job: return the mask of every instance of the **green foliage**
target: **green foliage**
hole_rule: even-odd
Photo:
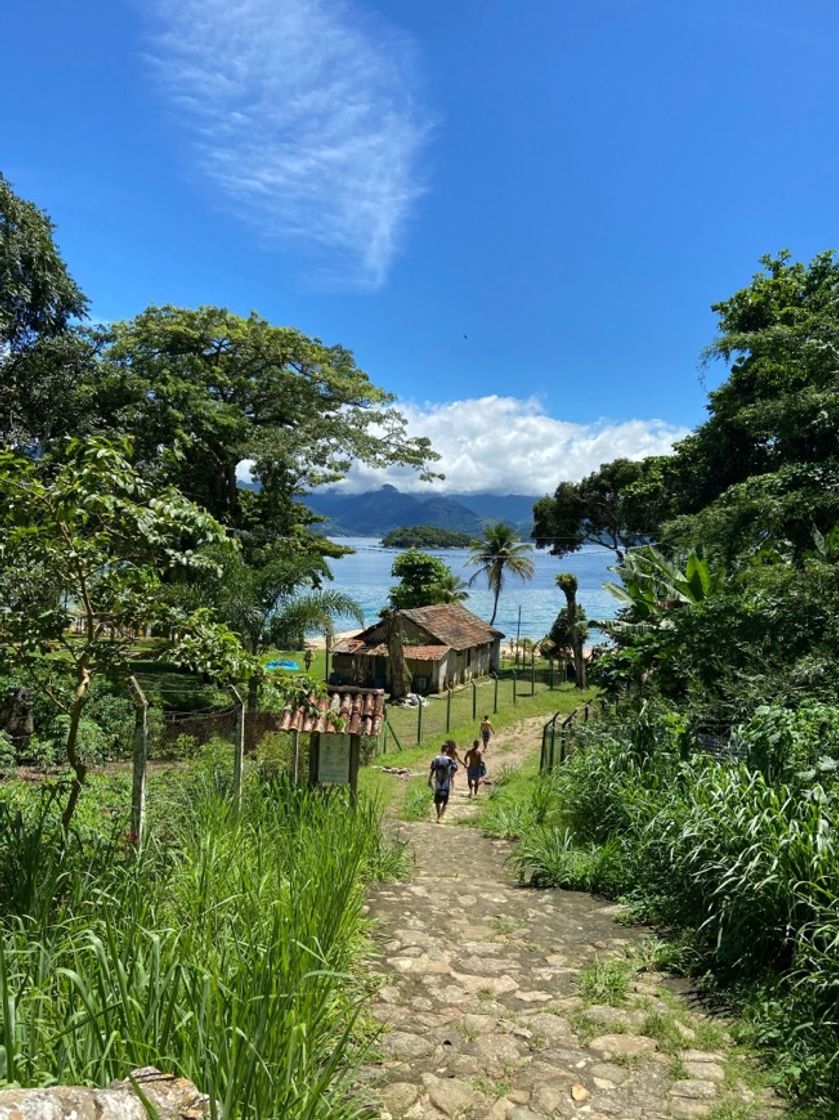
[[[621,559],[626,549],[643,543],[657,528],[666,508],[665,492],[661,478],[661,458],[652,457],[641,462],[619,459],[603,465],[598,470],[577,483],[565,481],[558,485],[553,497],[543,497],[534,506],[534,536],[537,547],[550,549],[552,555],[561,556],[577,551],[585,544],[595,544],[611,550]]]
[[[411,779],[406,790],[400,815],[403,820],[410,821],[417,821],[428,820],[431,814],[432,800],[426,779],[422,777]]]
[[[43,466],[8,452],[0,452],[0,642],[6,666],[45,689],[66,721],[64,743],[74,776],[65,813],[65,824],[72,816],[86,775],[87,755],[104,747],[104,737],[95,723],[81,723],[93,680],[98,676],[128,677],[133,630],[157,622],[180,630],[172,661],[228,680],[254,671],[233,634],[214,623],[205,609],[189,616],[167,606],[162,591],[165,579],[177,571],[203,570],[214,563],[202,550],[203,545],[221,545],[225,539],[222,526],[172,488],[157,489],[145,482],[128,460],[129,446],[97,438],[69,441],[62,455]],[[59,675],[59,687],[53,690],[47,678]]]
[[[70,850],[63,845],[53,810],[28,803],[20,813],[0,806],[0,904],[10,919],[0,935],[0,964],[4,1014],[0,1019],[0,1081],[39,1086],[60,1079],[73,1083],[103,1084],[139,1065],[155,1064],[191,1078],[221,1103],[221,1117],[341,1118],[358,1115],[349,1093],[353,1064],[358,1058],[351,1033],[362,992],[351,976],[363,925],[363,881],[393,871],[399,856],[382,842],[376,812],[364,803],[355,808],[346,797],[292,789],[285,782],[247,783],[241,815],[234,821],[222,780],[231,778],[213,761],[184,773],[166,794],[159,787],[152,801],[152,841],[140,858],[126,848],[118,832],[94,832]]]
[[[594,1004],[620,1007],[626,1000],[629,990],[629,985],[635,971],[632,961],[625,959],[604,958],[596,955],[592,964],[580,970],[578,978],[579,993],[586,1002]]]
[[[373,384],[356,365],[351,352],[339,345],[330,346],[295,329],[273,325],[254,312],[245,319],[219,307],[189,308],[151,307],[133,319],[115,324],[100,334],[101,360],[124,427],[134,434],[138,455],[149,464],[159,460],[159,447],[166,448],[163,465],[166,476],[222,522],[246,534],[246,551],[277,536],[291,540],[318,519],[295,500],[313,486],[340,480],[354,459],[378,468],[396,463],[414,467],[430,478],[425,464],[436,457],[427,440],[407,437],[403,416],[392,407],[392,396]],[[236,468],[242,459],[253,460],[260,491],[242,491],[236,484]]]
[[[0,361],[0,369],[6,364],[5,347],[15,350],[32,343],[40,336],[50,337],[65,330],[70,319],[84,315],[88,301],[69,274],[53,240],[53,226],[47,215],[32,203],[22,199],[14,193],[8,180],[0,173]],[[9,414],[5,414],[0,430],[8,439],[9,431]],[[4,399],[5,408],[12,408],[13,401]]]
[[[836,885],[839,862],[839,789],[834,758],[839,744],[839,710],[811,704],[796,712],[766,707],[739,728],[734,742],[745,752],[746,762],[721,762],[690,749],[692,730],[661,707],[647,709],[640,719],[590,724],[569,761],[539,785],[552,796],[541,825],[526,824],[514,859],[521,875],[536,885],[589,889],[630,898],[639,917],[656,923],[684,939],[681,954],[698,972],[713,969],[717,977],[743,992],[761,1039],[786,1048],[782,1061],[788,1088],[820,1100],[836,1099],[839,1038],[834,1012],[839,980],[839,896]],[[761,1011],[757,992],[773,993]]]
[[[417,525],[413,526],[401,526],[392,530],[381,539],[384,548],[418,548],[423,549],[432,548],[436,549],[467,548],[474,544],[474,538],[471,534],[431,525]]]
[[[455,578],[449,566],[440,558],[411,548],[399,555],[394,561],[391,571],[392,576],[401,581],[390,590],[389,600],[392,607],[396,609],[409,609],[454,600],[445,597],[453,590]]]
[[[485,529],[483,539],[472,546],[468,564],[478,569],[469,580],[469,587],[480,577],[485,578],[494,599],[490,625],[494,624],[500,596],[508,576],[513,575],[524,581],[533,577],[535,568],[531,557],[532,545],[519,541],[513,529],[504,522],[496,522]]]

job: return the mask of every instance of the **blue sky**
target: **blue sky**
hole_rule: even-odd
[[[704,415],[698,353],[714,332],[709,304],[748,282],[760,255],[787,246],[800,258],[837,244],[839,10],[832,2],[780,0],[594,0],[575,4],[551,0],[340,0],[6,0],[0,44],[1,167],[19,192],[47,208],[57,225],[60,246],[101,318],[125,318],[152,303],[217,303],[286,323],[353,348],[361,366],[407,404],[413,429],[433,435],[453,489],[546,489],[561,476],[576,477],[615,455],[659,451]],[[355,471],[356,487],[375,481]]]

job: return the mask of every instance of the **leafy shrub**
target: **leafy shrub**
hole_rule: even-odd
[[[750,767],[762,772],[768,780],[789,782],[804,777],[809,769],[823,776],[834,774],[835,767],[825,766],[824,762],[839,760],[839,709],[823,704],[810,703],[796,710],[767,706],[758,707],[748,722],[737,729],[733,738],[745,752],[745,760]]]

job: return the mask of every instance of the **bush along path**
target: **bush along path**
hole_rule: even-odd
[[[382,980],[371,1009],[383,1029],[365,1076],[380,1119],[487,1118],[494,1120],[583,1117],[589,1120],[657,1120],[704,1117],[714,1120],[759,1120],[784,1114],[784,1105],[763,1087],[749,1059],[734,1048],[725,1023],[704,1013],[684,984],[649,968],[651,939],[643,931],[618,924],[621,908],[581,893],[552,890],[538,891],[517,885],[506,858],[511,846],[454,825],[478,812],[460,772],[444,825],[421,822],[399,825],[416,855],[413,879],[374,887],[370,900],[379,957],[372,963]],[[493,769],[505,758],[520,759],[525,743],[521,732],[498,737],[488,754]],[[525,738],[532,753],[533,728]]]

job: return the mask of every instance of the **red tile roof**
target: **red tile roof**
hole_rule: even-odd
[[[426,661],[439,661],[449,652],[451,647],[444,645],[404,645],[403,649],[405,660]]]
[[[333,655],[338,654],[346,654],[362,656],[388,656],[388,651],[386,643],[367,644],[363,639],[356,637],[349,637],[336,643],[332,651]],[[413,645],[405,644],[403,647],[405,659],[420,661],[439,661],[449,652],[451,647],[439,644],[431,645]]]
[[[289,706],[284,709],[279,726],[280,731],[319,732],[335,732],[372,737],[379,735],[383,724],[385,705],[385,694],[383,689],[363,688],[348,686],[328,686],[326,696],[311,695],[309,699],[315,711],[301,707],[293,708]],[[341,725],[337,727],[333,721],[334,716],[340,717]]]
[[[439,604],[431,606],[402,610],[396,613],[410,620],[425,632],[431,641],[422,645],[406,646],[406,655],[418,660],[439,660],[447,649],[463,650],[491,643],[505,636],[501,631],[491,626],[460,604]],[[387,656],[387,645],[381,641],[382,619],[358,633],[335,643],[332,653],[358,655]],[[432,657],[409,653],[409,649],[441,650]]]
[[[505,637],[502,632],[491,626],[461,604],[438,604],[430,606],[403,610],[401,614],[423,628],[433,637],[456,650],[461,650],[492,642],[496,639]]]

